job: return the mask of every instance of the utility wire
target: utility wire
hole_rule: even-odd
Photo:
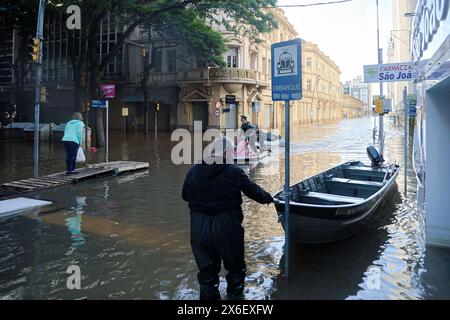
[[[335,1],[323,2],[307,4],[297,4],[287,5],[289,4],[283,5],[277,5],[274,7],[272,8],[280,8],[299,7],[308,7],[326,5],[338,4],[342,3],[351,2],[355,0],[338,0],[340,1]]]

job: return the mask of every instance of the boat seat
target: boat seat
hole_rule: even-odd
[[[328,201],[335,202],[341,202],[350,203],[354,204],[359,203],[365,200],[364,198],[354,197],[345,196],[332,194],[323,193],[315,192],[309,192],[306,196]]]
[[[380,182],[371,181],[357,180],[345,178],[330,178],[332,179],[328,179],[327,181],[345,184],[350,184],[363,186],[367,186],[382,187],[384,183]]]
[[[353,166],[349,166],[347,167],[343,167],[344,170],[353,170],[357,171],[374,172],[383,172],[383,173],[387,171],[387,168],[381,168],[371,167]]]

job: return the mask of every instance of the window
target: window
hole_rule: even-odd
[[[258,54],[256,53],[252,53],[251,56],[251,69],[256,70],[258,70]]]
[[[307,57],[306,62],[306,66],[309,68],[313,67],[312,66],[312,59],[311,57]]]
[[[307,80],[307,91],[310,92],[312,91],[312,81],[311,80]]]
[[[238,48],[236,47],[232,48],[229,48],[229,49],[226,54],[226,59],[227,67],[230,68],[237,68],[238,66]]]
[[[154,71],[157,72],[162,72],[162,50],[160,49],[156,49],[155,52],[155,54],[153,58],[154,60]]]
[[[176,50],[174,49],[168,49],[167,52],[167,72],[175,72],[176,70]]]
[[[267,58],[263,57],[262,60],[262,72],[263,74],[267,74]]]

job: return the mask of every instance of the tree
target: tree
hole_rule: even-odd
[[[72,56],[76,91],[80,92],[80,76],[84,71],[87,80],[88,102],[97,95],[99,82],[108,65],[120,51],[125,41],[138,26],[148,26],[154,29],[158,29],[160,33],[167,32],[170,39],[174,34],[178,40],[187,44],[189,49],[206,60],[219,65],[224,62],[221,56],[224,49],[223,39],[220,34],[211,28],[211,23],[220,23],[225,25],[231,30],[240,30],[255,35],[261,32],[267,32],[274,24],[274,18],[263,8],[275,5],[275,0],[139,0],[53,0],[52,4],[59,7],[64,13],[68,5],[78,4],[81,8],[82,20],[82,29],[78,31],[81,45],[80,54]],[[124,23],[123,32],[106,55],[99,58],[97,54],[97,34],[102,19],[106,17],[110,12],[120,16]],[[97,146],[105,145],[102,115],[101,110],[95,110],[96,120],[95,128]],[[247,26],[242,30],[241,26]]]
[[[14,72],[13,95],[13,104],[15,104],[19,113],[23,112],[24,104],[23,98],[24,94],[25,79],[32,69],[32,64],[30,64],[27,53],[28,40],[35,35],[36,30],[37,10],[36,6],[29,1],[23,0],[3,0],[1,5],[2,7],[0,14],[1,19],[0,24],[1,29],[0,36],[0,43],[5,43],[13,32],[17,32],[19,39],[17,50],[17,55],[12,63],[11,67]]]

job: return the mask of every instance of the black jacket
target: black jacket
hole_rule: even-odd
[[[189,170],[184,183],[182,191],[182,198],[189,203],[189,208],[194,212],[201,212],[211,214],[227,211],[241,211],[242,198],[241,191],[248,197],[262,204],[268,204],[273,202],[272,196],[261,188],[256,183],[252,182],[245,172],[239,166],[232,164],[207,164],[203,163],[194,166]]]
[[[245,124],[241,125],[241,129],[245,132],[248,130],[252,129],[257,130],[256,126],[253,125],[248,122]]]

